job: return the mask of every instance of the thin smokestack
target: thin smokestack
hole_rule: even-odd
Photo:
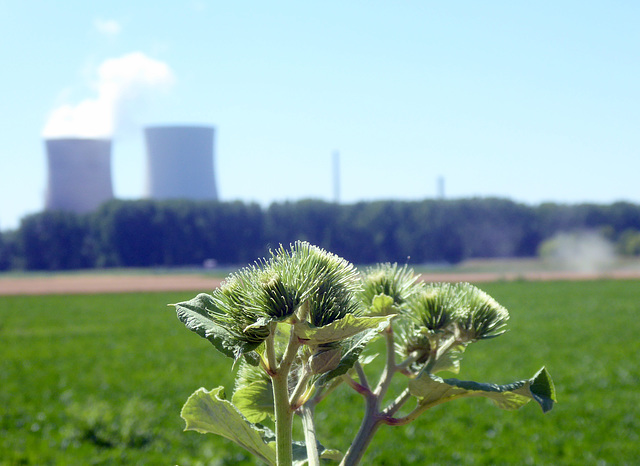
[[[442,199],[441,200],[445,198],[445,180],[443,176],[439,176],[437,180],[437,195],[438,199]]]
[[[340,202],[340,155],[338,151],[334,151],[333,154],[333,195],[335,204]]]

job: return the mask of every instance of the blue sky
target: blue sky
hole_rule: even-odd
[[[133,199],[144,196],[145,179],[144,150],[141,128],[146,124],[185,123],[211,124],[217,127],[216,168],[219,193],[222,200],[256,201],[261,204],[305,198],[333,199],[331,154],[338,149],[341,160],[341,202],[380,199],[423,199],[437,196],[437,177],[444,177],[446,197],[500,196],[531,204],[549,201],[569,203],[586,202],[640,201],[640,3],[629,1],[454,2],[416,1],[176,1],[172,2],[128,1],[0,1],[0,90],[0,229],[16,228],[22,216],[43,210],[47,164],[41,135],[54,110],[98,99],[101,65],[135,54],[165,67],[163,82],[138,82],[133,88],[137,94],[118,110],[122,120],[115,125],[113,152],[114,191],[118,198]]]

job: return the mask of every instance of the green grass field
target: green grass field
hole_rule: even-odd
[[[231,394],[233,381],[230,361],[217,354],[210,344],[184,328],[166,304],[191,298],[194,293],[0,297],[0,464],[117,464],[216,465],[255,464],[241,449],[223,438],[182,431],[184,425],[179,415],[182,404],[196,388],[225,385]],[[498,339],[477,343],[468,349],[458,378],[501,383],[530,377],[545,364],[555,380],[559,404],[545,416],[533,402],[516,412],[500,411],[485,399],[460,400],[434,408],[413,424],[403,427],[382,426],[368,451],[363,464],[389,465],[416,464],[599,464],[636,464],[640,455],[640,367],[637,361],[640,350],[640,281],[601,281],[593,282],[517,282],[480,285],[511,311],[510,331]],[[345,387],[318,408],[319,438],[325,445],[345,451],[357,428],[364,403]]]

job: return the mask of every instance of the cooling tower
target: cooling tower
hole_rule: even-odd
[[[94,139],[65,138],[61,139],[45,139],[48,164],[48,181],[46,197],[46,210],[64,210],[79,213],[86,213],[94,210],[102,203],[113,198],[113,192],[111,172],[111,139]]]
[[[214,128],[207,126],[154,126],[145,129],[147,152],[147,182],[148,196],[153,199],[163,199],[180,198],[198,200],[217,200],[217,192],[214,174]]]

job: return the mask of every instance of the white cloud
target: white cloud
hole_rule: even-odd
[[[103,19],[99,18],[94,21],[94,25],[98,32],[105,35],[110,36],[116,36],[120,33],[122,28],[119,22],[115,20],[109,19]]]
[[[116,132],[137,123],[136,119],[148,102],[171,88],[175,80],[173,73],[166,63],[152,59],[139,52],[134,52],[118,58],[107,59],[100,64],[97,70],[97,77],[93,86],[98,94],[94,97],[86,99],[77,104],[64,104],[52,111],[43,131],[44,138],[67,137],[86,137],[91,138],[112,136]]]

